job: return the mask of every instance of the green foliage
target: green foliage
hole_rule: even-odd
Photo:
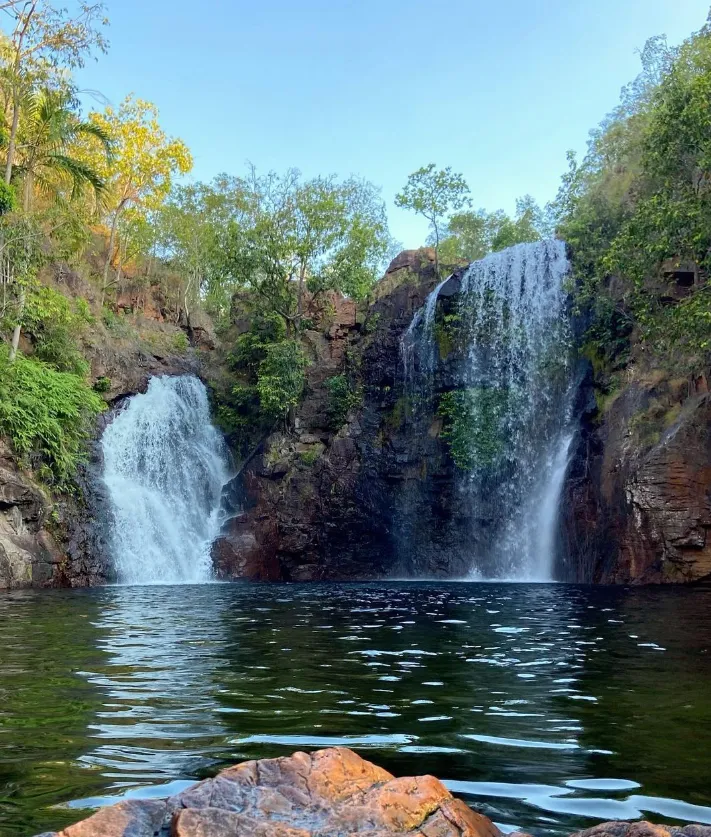
[[[93,390],[98,393],[104,394],[110,391],[111,387],[111,381],[109,377],[105,376],[100,376],[95,382],[93,386]]]
[[[439,246],[446,216],[451,212],[455,212],[470,204],[468,196],[469,188],[461,174],[453,173],[450,167],[438,170],[433,162],[409,175],[405,188],[395,196],[395,205],[399,207],[409,209],[426,218],[432,229],[435,251],[437,272],[439,269]]]
[[[322,446],[316,445],[300,453],[300,458],[303,464],[310,467],[316,463],[322,454]]]
[[[545,214],[529,194],[516,201],[516,212],[513,219],[502,210],[488,213],[483,209],[475,211],[469,210],[455,214],[451,217],[443,234],[441,245],[441,256],[443,261],[454,264],[460,261],[473,261],[482,258],[491,252],[495,252],[517,244],[539,240],[550,232]]]
[[[123,315],[117,314],[111,307],[104,306],[102,310],[102,320],[105,326],[112,335],[119,338],[135,336],[135,331]]]
[[[83,378],[88,374],[89,366],[80,351],[77,341],[86,323],[85,309],[80,306],[81,314],[76,312],[69,300],[62,294],[45,285],[34,285],[27,291],[23,315],[23,324],[27,333],[32,337],[37,358],[49,364],[61,372],[68,372]]]
[[[70,373],[60,372],[44,362],[18,354],[14,363],[10,363],[6,346],[0,348],[0,431],[9,437],[16,453],[30,465],[37,467],[45,480],[60,489],[69,487],[78,465],[86,457],[86,445],[93,420],[105,407],[105,403],[80,377]]]
[[[340,182],[334,177],[319,177],[303,181],[299,172],[292,169],[282,176],[271,173],[261,177],[253,170],[248,178],[236,182],[247,207],[238,220],[227,227],[220,249],[224,257],[220,282],[229,276],[232,283],[249,291],[259,300],[262,313],[278,314],[291,336],[299,332],[305,317],[307,288],[314,295],[330,290],[337,290],[354,298],[363,298],[379,277],[390,242],[384,206],[375,188],[369,183],[352,178]]]
[[[257,311],[251,319],[249,331],[238,336],[235,347],[229,358],[229,362],[233,369],[246,369],[255,381],[259,366],[266,356],[266,350],[270,345],[281,342],[286,338],[286,329],[283,319],[273,312],[262,313]]]
[[[579,303],[593,312],[593,329],[589,335],[603,353],[610,355],[610,341],[618,330],[608,314],[613,309],[633,325],[648,353],[667,365],[702,366],[711,356],[711,301],[705,289],[693,289],[688,298],[668,306],[661,300],[661,266],[666,259],[695,261],[704,270],[711,269],[711,113],[708,104],[711,94],[711,29],[708,24],[676,50],[669,49],[664,38],[650,39],[642,53],[643,73],[624,90],[621,104],[592,135],[587,154],[579,165],[572,154],[555,206],[561,234],[571,246]]]
[[[381,317],[381,312],[375,312],[373,313],[368,313],[363,326],[363,332],[366,334],[373,334],[377,330]]]
[[[342,373],[328,379],[324,382],[329,394],[328,412],[330,424],[333,429],[338,429],[345,423],[348,413],[362,405],[363,397],[362,388],[358,387],[354,388],[346,374]]]
[[[503,428],[503,420],[509,405],[508,391],[494,388],[476,387],[448,392],[441,395],[438,413],[445,419],[441,437],[448,443],[451,456],[459,469],[469,471],[479,467],[490,467],[496,465],[504,449]]]
[[[17,208],[17,196],[14,187],[0,180],[0,216],[15,211]]]
[[[172,336],[171,343],[171,348],[175,351],[182,353],[186,352],[189,348],[190,344],[187,335],[183,331],[179,331]]]
[[[275,418],[286,415],[289,410],[298,405],[303,389],[305,381],[304,371],[306,366],[306,359],[299,343],[293,340],[286,341],[269,345],[265,350],[265,356],[259,365],[257,380],[257,389],[261,408],[265,415]]]

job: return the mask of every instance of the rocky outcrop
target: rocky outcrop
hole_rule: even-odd
[[[62,559],[61,553],[54,539],[44,527],[47,521],[48,500],[41,490],[28,479],[18,472],[6,449],[0,449],[0,589],[36,586],[46,586],[52,583]]]
[[[53,586],[93,586],[113,580],[105,541],[106,506],[103,487],[100,479],[101,457],[98,445],[92,444],[88,464],[80,469],[75,492],[52,496],[34,480],[31,472],[23,472],[8,446],[0,448],[0,589]],[[112,308],[99,308],[98,289],[66,265],[57,264],[47,269],[42,281],[70,298],[81,298],[102,311],[102,317],[88,317],[79,339],[83,355],[90,367],[89,379],[109,403],[109,409],[100,418],[96,427],[97,438],[127,397],[146,390],[151,377],[165,375],[200,374],[203,366],[202,359],[214,346],[214,335],[208,318],[197,316],[180,328],[160,297],[158,290],[144,287],[138,293],[120,289]],[[22,349],[29,355],[35,350],[30,339],[25,338]]]
[[[430,403],[426,409],[404,389],[400,338],[436,283],[431,251],[407,251],[396,258],[375,290],[372,305],[361,311],[334,296],[330,301],[331,320],[325,324],[318,309],[309,312],[315,326],[305,336],[311,357],[306,394],[297,414],[294,432],[273,432],[245,465],[235,485],[242,498],[242,513],[230,523],[214,549],[220,577],[283,580],[364,579],[388,576],[449,577],[467,574],[473,544],[483,556],[489,553],[487,533],[497,531],[496,492],[476,498],[476,520],[472,521],[471,498],[457,488],[461,481],[441,436],[443,423]],[[707,375],[675,378],[671,372],[656,370],[626,330],[624,357],[616,358],[613,389],[601,390],[582,346],[586,323],[577,323],[580,350],[577,414],[580,422],[565,486],[556,577],[572,582],[645,583],[694,581],[711,575],[711,402]],[[434,386],[436,393],[459,386],[456,348],[441,344]],[[334,425],[328,383],[335,375],[347,377],[354,398],[343,420]],[[459,276],[458,270],[439,293],[443,314],[455,313]],[[700,280],[686,270],[677,297]],[[676,297],[666,289],[664,299]]]
[[[292,580],[367,579],[402,573],[453,575],[452,566],[439,549],[419,549],[420,535],[440,514],[457,516],[450,462],[438,437],[437,428],[416,433],[408,422],[407,405],[403,402],[400,337],[436,283],[433,250],[407,251],[394,260],[375,293],[375,301],[366,309],[332,294],[324,307],[322,298],[309,314],[314,326],[304,337],[310,359],[305,396],[297,412],[294,432],[274,432],[246,464],[237,481],[242,498],[242,514],[228,525],[223,537],[216,542],[213,553],[220,577]],[[328,381],[343,375],[349,385],[346,414],[337,417]]]
[[[626,383],[600,408],[591,400],[583,414],[582,430],[567,487],[564,517],[566,556],[561,571],[566,579],[606,583],[650,583],[695,581],[711,575],[711,401],[705,376],[673,379],[662,371],[642,374],[631,368]]]
[[[451,795],[440,781],[431,776],[397,778],[348,749],[336,748],[309,753],[298,752],[290,757],[246,762],[232,767],[168,800],[127,801],[101,810],[88,819],[46,837],[350,837],[392,837],[408,835],[420,837],[503,837],[502,833],[490,820]],[[574,837],[711,837],[711,828],[695,825],[677,828],[641,823],[603,823]]]

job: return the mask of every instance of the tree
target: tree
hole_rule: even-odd
[[[222,174],[210,184],[199,183],[174,187],[169,197],[155,216],[160,251],[162,255],[183,277],[183,307],[188,317],[191,302],[198,299],[203,300],[209,312],[218,318],[223,317],[229,309],[231,295],[239,283],[233,272],[234,259],[230,258],[231,248],[242,246],[242,232],[248,217],[249,203],[244,181]]]
[[[455,262],[459,260],[472,261],[482,258],[489,253],[499,251],[516,244],[540,240],[548,231],[546,219],[542,210],[529,194],[516,200],[516,213],[512,219],[503,209],[488,213],[483,208],[475,211],[470,210],[454,214],[448,222],[441,245],[442,252],[448,260]]]
[[[116,283],[109,280],[110,268],[115,255],[118,228],[123,213],[129,209],[144,217],[152,210],[158,209],[170,191],[174,176],[187,173],[192,167],[192,157],[184,141],[168,137],[159,125],[157,108],[151,103],[128,96],[117,109],[108,106],[103,113],[90,113],[89,120],[111,140],[113,153],[110,161],[92,145],[87,144],[82,148],[84,161],[99,171],[106,183],[106,207],[110,232],[102,282],[102,299],[108,287]]]
[[[104,182],[94,168],[71,155],[71,146],[79,136],[91,137],[100,144],[106,157],[110,157],[110,145],[107,137],[99,128],[78,118],[70,107],[65,93],[45,89],[34,92],[31,96],[20,135],[22,140],[14,170],[20,173],[23,183],[23,211],[28,214],[32,208],[35,189],[54,198],[59,194],[64,183],[68,182],[71,187],[70,197],[78,196],[84,186],[89,185],[97,196],[103,192]],[[13,333],[9,361],[14,362],[18,350],[25,304],[25,281],[19,283],[19,295],[16,324]],[[23,247],[27,253],[36,249],[39,241],[25,241]],[[40,233],[35,231],[27,234],[36,238]]]
[[[395,198],[396,206],[412,210],[424,216],[429,222],[433,231],[435,255],[435,269],[439,277],[439,254],[440,234],[446,217],[450,212],[459,210],[470,203],[468,196],[469,188],[461,174],[453,173],[450,167],[438,170],[433,162],[409,175],[407,183],[402,192],[398,193]]]
[[[105,183],[98,170],[73,154],[73,147],[79,139],[95,140],[97,153],[109,164],[111,159],[111,141],[107,134],[96,123],[80,120],[71,106],[66,93],[43,89],[34,92],[30,98],[21,132],[21,142],[14,168],[22,178],[23,207],[26,212],[32,209],[35,189],[51,197],[56,197],[67,183],[70,187],[70,197],[77,197],[86,185],[91,188],[98,199],[104,191]]]
[[[5,90],[5,114],[11,113],[7,142],[7,154],[5,170],[5,183],[11,182],[15,158],[17,137],[23,105],[35,86],[67,87],[64,68],[72,69],[83,66],[87,57],[95,50],[105,52],[109,44],[100,30],[108,24],[102,3],[81,3],[77,14],[71,15],[65,9],[56,7],[50,0],[16,0],[4,4],[3,10],[16,20],[12,33],[2,44],[2,79]]]
[[[253,291],[269,309],[284,319],[288,335],[297,331],[304,316],[306,289],[316,294],[331,288],[359,298],[376,282],[389,240],[384,206],[372,184],[354,179],[339,182],[335,177],[319,177],[303,182],[298,171],[292,170],[281,176],[274,173],[259,177],[253,169],[245,183],[248,208],[246,226],[234,231],[240,238],[240,245],[234,247],[233,275],[245,286]]]

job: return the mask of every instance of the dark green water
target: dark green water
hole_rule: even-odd
[[[711,588],[612,590],[541,585],[445,584],[385,584],[366,586],[211,586],[13,593],[0,597],[0,834],[29,835],[79,819],[92,807],[130,795],[167,795],[236,761],[343,743],[399,774],[435,773],[453,790],[502,825],[558,834],[605,819],[646,817],[658,821],[711,821]]]

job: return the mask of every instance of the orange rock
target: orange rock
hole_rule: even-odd
[[[485,817],[474,812],[459,800],[455,800],[440,781],[431,776],[398,779],[344,747],[308,753],[298,753],[286,758],[246,762],[223,771],[214,778],[202,782],[166,802],[146,801],[125,802],[99,811],[94,816],[63,831],[56,837],[152,837],[159,833],[176,837],[325,837],[329,835],[369,837],[396,837],[401,834],[416,837],[502,837],[501,832]]]
[[[397,778],[344,747],[307,753],[298,752],[286,758],[244,762],[200,783],[166,801],[127,801],[105,809],[57,834],[39,837],[235,837],[420,837],[504,837],[498,828],[486,817],[471,810],[463,801],[454,799],[441,782],[432,776]],[[711,837],[710,827],[693,825],[677,828],[648,823],[608,822],[579,833],[571,837]],[[518,832],[510,837],[530,837]]]

